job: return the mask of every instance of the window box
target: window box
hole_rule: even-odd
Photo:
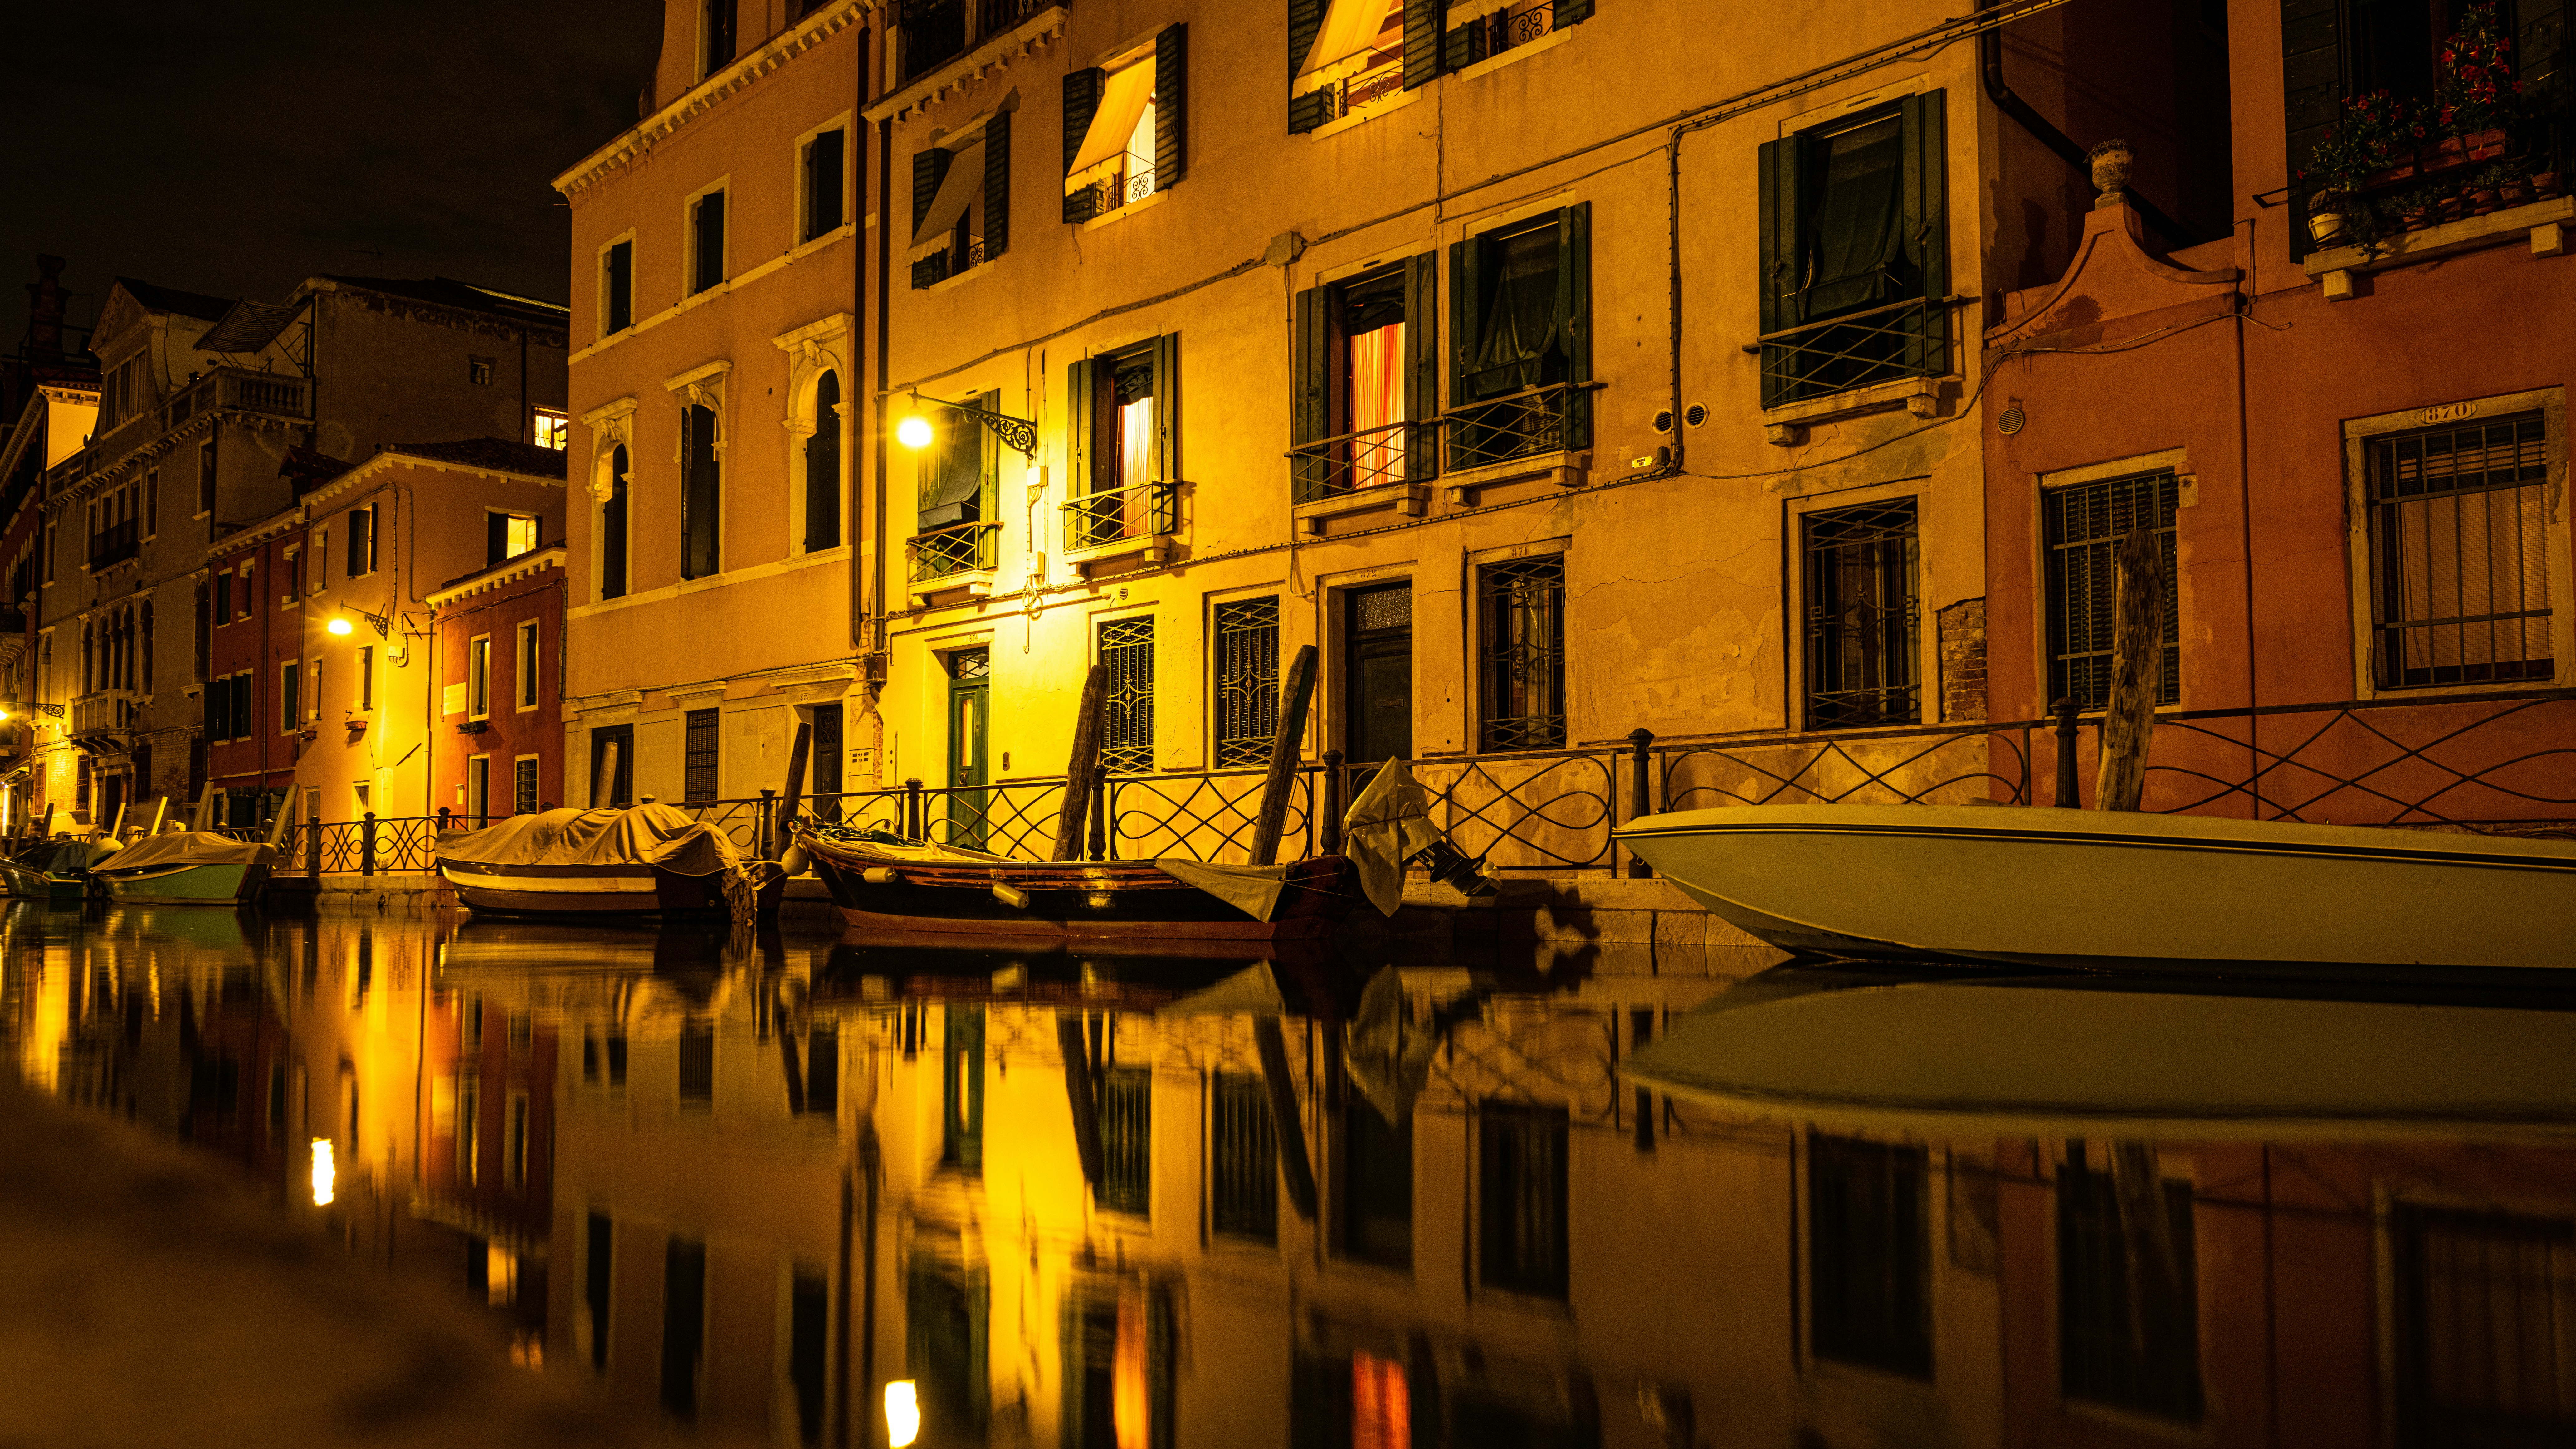
[[[1432,489],[1428,484],[1398,482],[1324,497],[1292,505],[1293,516],[1309,533],[1321,535],[1326,520],[1393,507],[1399,509],[1408,516],[1421,517],[1426,512]]]
[[[2564,253],[2567,223],[2576,220],[2576,196],[2563,196],[2397,234],[2373,244],[2326,248],[2312,253],[2302,262],[2306,274],[2321,281],[2327,301],[2344,301],[2357,296],[2355,277],[2474,250],[2507,244],[2519,237],[2527,237],[2533,255],[2552,256]]]

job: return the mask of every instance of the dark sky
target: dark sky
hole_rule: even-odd
[[[120,274],[216,295],[278,298],[309,274],[448,276],[558,301],[567,297],[568,216],[548,179],[631,123],[659,46],[660,0],[444,0],[434,3],[95,1],[11,6],[0,57],[0,350],[14,351],[26,328],[26,290],[38,251],[66,256],[75,321],[89,322],[109,281]]]

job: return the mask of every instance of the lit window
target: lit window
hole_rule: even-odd
[[[471,384],[479,386],[489,386],[493,383],[495,363],[494,359],[483,357],[470,357],[469,362],[469,380]]]
[[[469,641],[466,680],[470,718],[481,719],[489,714],[489,674],[491,642],[488,636],[477,636]]]
[[[538,446],[556,450],[566,450],[569,445],[569,420],[565,413],[543,408],[535,410],[532,441]]]

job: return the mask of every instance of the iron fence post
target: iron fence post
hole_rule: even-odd
[[[376,829],[376,817],[370,810],[361,817],[361,876],[371,876],[374,872],[374,857]]]
[[[1088,855],[1092,861],[1104,861],[1110,858],[1110,842],[1108,834],[1108,822],[1111,814],[1108,798],[1110,783],[1106,766],[1094,765],[1092,773],[1092,787],[1089,800]]]
[[[917,777],[908,777],[905,782],[905,797],[903,811],[903,834],[907,840],[925,840],[925,810],[923,796],[923,781]]]
[[[1640,727],[1627,736],[1631,749],[1630,808],[1628,818],[1631,822],[1652,813],[1650,802],[1650,784],[1652,732]],[[1631,849],[1626,873],[1632,878],[1646,878],[1652,874],[1651,867]]]
[[[2056,723],[2055,794],[2054,805],[2059,808],[2080,808],[2076,747],[2078,708],[2072,697],[2057,700],[2052,708]]]
[[[756,831],[757,859],[775,859],[779,853],[774,849],[773,831],[776,791],[765,786],[761,791],[757,811]]]
[[[321,872],[322,839],[323,825],[318,819],[310,819],[302,826],[306,833],[306,871],[309,877],[317,878]]]
[[[1338,750],[1328,750],[1323,754],[1322,787],[1323,803],[1319,854],[1339,854],[1343,848],[1344,781],[1343,768],[1344,754]]]

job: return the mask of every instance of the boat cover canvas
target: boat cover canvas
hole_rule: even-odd
[[[1414,780],[1403,760],[1389,759],[1354,802],[1345,818],[1345,851],[1355,863],[1365,895],[1385,915],[1392,916],[1401,904],[1405,860],[1443,837],[1429,819],[1427,792]]]
[[[1154,860],[1155,867],[1170,876],[1227,902],[1259,921],[1268,921],[1284,888],[1287,867],[1208,863],[1180,858]]]
[[[497,866],[650,866],[688,877],[743,870],[742,854],[721,831],[665,804],[645,803],[625,810],[565,808],[511,818],[483,829],[442,834],[436,846],[437,859]]]
[[[1158,1016],[1229,1015],[1241,1014],[1279,1016],[1286,1012],[1286,1003],[1269,962],[1259,962],[1207,988],[1155,1009]]]
[[[1392,1126],[1400,1126],[1410,1120],[1412,1104],[1427,1088],[1432,1062],[1441,1044],[1441,1032],[1432,1024],[1407,1014],[1400,972],[1391,966],[1380,969],[1368,982],[1349,1027],[1344,1059],[1350,1081]]]
[[[205,865],[272,864],[277,853],[267,845],[251,843],[213,832],[183,831],[150,836],[122,850],[107,861],[93,867],[98,873],[119,876]]]
[[[98,861],[116,852],[114,843],[83,838],[61,837],[43,842],[16,857],[14,863],[34,871],[66,873],[90,868]]]

